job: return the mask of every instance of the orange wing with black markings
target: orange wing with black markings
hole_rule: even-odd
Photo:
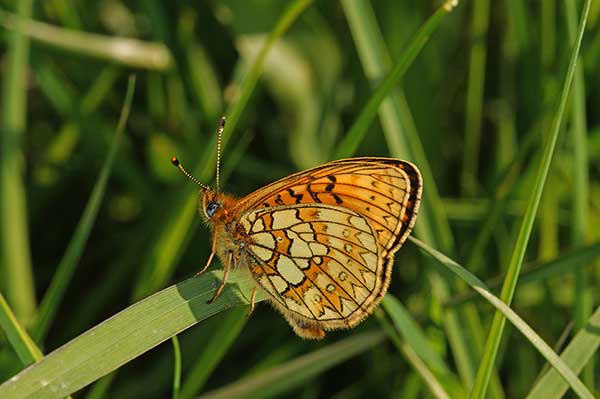
[[[272,296],[274,305],[283,313],[299,335],[311,338],[322,337],[325,330],[351,327],[367,316],[383,297],[389,284],[394,253],[402,245],[415,222],[421,194],[421,177],[417,168],[408,162],[386,158],[355,158],[333,162],[290,176],[265,187],[239,200],[234,207],[240,214],[240,222],[253,243],[245,251],[249,256],[250,270],[261,286]]]

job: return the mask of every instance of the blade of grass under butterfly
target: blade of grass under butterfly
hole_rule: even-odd
[[[63,28],[30,19],[24,16],[17,16],[0,10],[0,24],[7,29],[21,30],[30,38],[44,44],[72,51],[78,54],[104,59],[132,67],[156,70],[167,70],[173,62],[169,49],[162,43],[148,42],[122,37],[116,37],[84,32]]]
[[[289,391],[309,379],[352,357],[369,349],[380,343],[384,340],[385,335],[380,332],[368,332],[355,335],[282,364],[248,377],[239,380],[226,386],[207,393],[201,396],[206,399],[243,398],[256,398],[271,397]]]
[[[585,366],[594,360],[600,346],[600,308],[599,306],[579,331],[561,354],[561,359],[576,373],[580,373]],[[543,399],[562,398],[568,389],[568,385],[557,373],[555,369],[549,369],[537,382],[533,387],[527,397],[529,399]]]
[[[575,70],[576,63],[584,33],[591,0],[586,0],[584,6],[577,39],[571,54],[568,71],[565,78],[557,111],[554,117],[550,133],[544,146],[542,158],[528,205],[517,239],[511,260],[508,267],[506,279],[500,296],[505,303],[510,304],[512,299],[535,218],[552,159],[555,147]],[[506,319],[501,313],[496,312],[494,317],[481,362],[471,394],[471,398],[485,398],[488,384],[496,358]]]
[[[592,399],[593,395],[581,381],[577,376],[561,359],[552,349],[525,321],[504,302],[499,298],[492,294],[482,281],[459,264],[448,257],[419,240],[413,237],[408,239],[416,245],[442,265],[463,280],[507,318],[513,325],[540,353],[580,397],[588,399]]]
[[[434,178],[406,101],[401,91],[392,89],[389,96],[382,102],[379,111],[383,128],[391,155],[400,158],[413,160],[418,164],[428,188],[424,190],[419,222],[415,227],[416,233],[427,242],[438,248],[443,248],[447,251],[453,251],[453,238],[439,197]],[[363,1],[343,1],[342,3],[365,73],[371,82],[379,82],[386,76],[389,58],[382,35],[369,2]],[[458,316],[453,312],[444,312],[445,327],[460,374],[466,385],[471,385],[475,374],[475,364],[469,350],[470,346],[465,339]],[[435,294],[434,299],[445,300],[449,294],[449,286],[440,276],[430,275]],[[446,2],[443,7],[448,11],[458,3]],[[494,395],[501,390],[500,385],[495,383]],[[480,323],[476,320],[468,324],[477,327]],[[473,318],[474,311],[465,316]],[[471,334],[476,336],[481,334],[476,331]],[[349,152],[342,155],[350,156],[354,154]],[[502,397],[501,392],[494,397]]]
[[[573,187],[571,241],[573,246],[585,244],[588,227],[589,211],[588,203],[589,197],[589,189],[587,136],[585,83],[582,63],[576,67],[573,85],[573,91],[571,103],[571,136],[573,156],[574,183]],[[581,329],[592,312],[593,300],[592,289],[588,281],[585,269],[579,268],[575,273],[575,296],[574,317],[576,330]],[[567,30],[570,43],[575,43],[577,24],[576,2],[572,0],[565,0]],[[584,372],[584,380],[593,390],[594,370],[594,361],[592,360]]]
[[[147,263],[144,267],[145,273],[141,274],[134,290],[134,298],[140,298],[163,286],[170,276],[175,263],[191,234],[191,224],[197,224],[197,198],[195,194],[196,188],[190,185],[177,200],[177,205],[168,208],[172,210],[166,219],[162,230],[158,233],[156,242],[149,254]],[[222,137],[222,148],[225,148],[253,91],[260,76],[266,55],[274,43],[286,32],[313,0],[295,0],[285,11],[268,37],[248,72],[240,83],[240,97],[226,112],[228,118]],[[217,138],[215,134],[207,145],[201,160],[193,170],[196,177],[201,181],[209,181],[213,175],[216,156],[216,144]]]
[[[229,276],[227,285],[218,299],[210,305],[206,303],[214,294],[222,278],[222,273],[218,272],[207,273],[199,278],[193,278],[167,288],[129,307],[77,337],[51,353],[0,386],[0,397],[7,399],[29,397],[60,398],[77,391],[189,327],[221,311],[244,304],[248,304],[251,292],[256,283],[248,273],[232,271]],[[264,300],[264,293],[258,292],[256,302]]]
[[[563,253],[556,258],[542,263],[526,266],[520,275],[518,283],[518,288],[528,283],[537,282],[557,276],[572,272],[580,268],[584,267],[600,255],[600,243],[594,244],[579,248]],[[468,293],[460,294],[448,300],[444,305],[447,306],[458,306],[471,300],[480,298],[475,292],[469,292]],[[486,285],[492,290],[494,290],[502,285],[505,277],[497,277],[486,281]]]
[[[27,199],[23,179],[23,160],[22,147],[26,125],[27,84],[26,80],[29,58],[29,39],[19,29],[9,32],[7,39],[7,47],[5,69],[2,82],[2,117],[0,137],[0,221],[0,234],[1,238],[0,255],[1,259],[0,268],[3,275],[1,287],[6,294],[8,303],[12,306],[18,320],[27,324],[35,311],[36,301],[29,245],[27,218]],[[32,0],[24,0],[16,3],[18,15],[29,18],[32,12]]]
[[[130,111],[135,89],[135,75],[131,75],[129,78],[124,101],[116,130],[109,151],[77,227],[69,244],[59,264],[41,303],[32,330],[33,337],[39,342],[43,340],[56,313],[77,266],[93,226],[101,204],[109,177],[113,166]]]
[[[17,354],[23,365],[26,366],[42,358],[43,355],[39,349],[23,327],[22,327],[6,301],[1,292],[0,294],[0,326],[7,337],[12,347]]]
[[[241,332],[246,323],[248,310],[247,308],[240,308],[229,311],[222,323],[219,324],[217,329],[213,332],[212,337],[201,354],[186,374],[184,383],[179,396],[180,399],[191,399],[201,390],[212,373]]]

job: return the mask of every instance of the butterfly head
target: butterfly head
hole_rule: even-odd
[[[223,202],[218,193],[213,191],[207,187],[203,187],[201,190],[201,209],[205,216],[207,220],[211,220],[218,212],[223,206]]]

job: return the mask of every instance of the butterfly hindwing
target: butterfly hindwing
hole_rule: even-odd
[[[315,321],[322,323],[326,329],[349,327],[363,319],[385,291],[389,280],[389,264],[381,256],[382,249],[377,243],[375,233],[365,218],[348,208],[317,203],[319,204],[298,204],[256,209],[241,216],[240,223],[253,242],[246,250],[256,264],[250,268],[253,275],[259,283],[273,298],[273,302],[292,321],[297,320],[309,323]]]

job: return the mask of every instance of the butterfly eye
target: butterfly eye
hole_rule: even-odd
[[[212,218],[216,211],[218,210],[219,206],[217,202],[209,202],[207,205],[206,212],[209,218]]]

